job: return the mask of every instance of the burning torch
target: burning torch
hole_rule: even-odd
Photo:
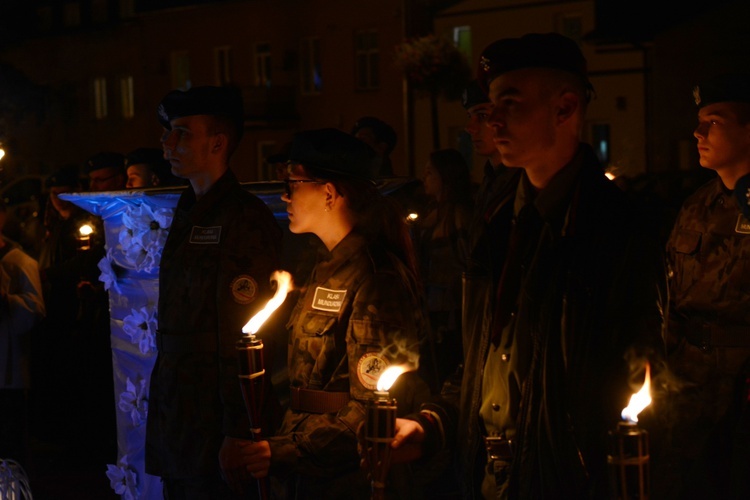
[[[256,337],[256,334],[264,323],[271,315],[284,301],[288,292],[292,285],[292,278],[290,273],[283,271],[275,271],[271,277],[271,282],[276,281],[277,289],[273,297],[268,301],[267,305],[254,316],[250,320],[242,329],[243,334],[236,344],[238,357],[239,379],[244,402],[248,415],[253,441],[257,442],[262,439],[261,417],[264,394],[265,366],[262,340]],[[267,482],[259,479],[259,487],[261,498],[268,499]]]
[[[391,452],[390,445],[394,437],[397,412],[397,401],[390,398],[388,391],[399,376],[408,369],[403,366],[393,366],[386,369],[381,375],[377,383],[377,389],[374,393],[375,398],[369,401],[366,408],[365,436],[367,459],[371,477],[372,499],[384,499],[386,482],[390,466]]]
[[[610,471],[611,497],[616,500],[649,499],[649,440],[647,431],[639,428],[638,424],[638,414],[651,403],[652,399],[650,393],[650,367],[646,363],[644,384],[638,392],[632,395],[628,405],[621,413],[623,421],[619,422],[616,430],[609,433],[610,439],[610,453],[607,457]]]

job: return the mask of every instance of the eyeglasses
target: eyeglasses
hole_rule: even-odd
[[[298,184],[308,183],[321,184],[325,184],[325,182],[320,181],[312,179],[284,179],[285,188],[285,192],[288,197],[291,197],[293,191],[292,186]]]

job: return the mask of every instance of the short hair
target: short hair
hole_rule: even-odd
[[[388,145],[388,148],[385,154],[390,154],[395,148],[397,141],[397,135],[394,129],[385,122],[375,117],[370,116],[366,116],[357,120],[352,129],[351,135],[355,135],[360,129],[367,128],[371,129],[378,140]]]

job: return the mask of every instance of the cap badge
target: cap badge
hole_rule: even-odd
[[[168,123],[170,121],[163,104],[160,104],[158,108],[158,113],[160,117],[161,117],[163,121]]]
[[[479,62],[480,66],[484,72],[488,72],[490,68],[490,60],[485,56],[481,56],[480,60]]]
[[[700,105],[701,101],[700,91],[700,87],[696,85],[693,89],[693,97],[696,105]]]

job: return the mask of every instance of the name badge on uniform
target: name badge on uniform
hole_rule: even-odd
[[[207,227],[193,226],[190,237],[189,242],[195,244],[217,244],[220,242],[221,226]]]
[[[334,290],[321,287],[317,287],[313,299],[312,308],[314,309],[331,312],[340,312],[347,290]]]
[[[736,233],[745,234],[750,234],[750,221],[746,218],[745,218],[743,214],[739,214],[736,225],[735,230]]]

